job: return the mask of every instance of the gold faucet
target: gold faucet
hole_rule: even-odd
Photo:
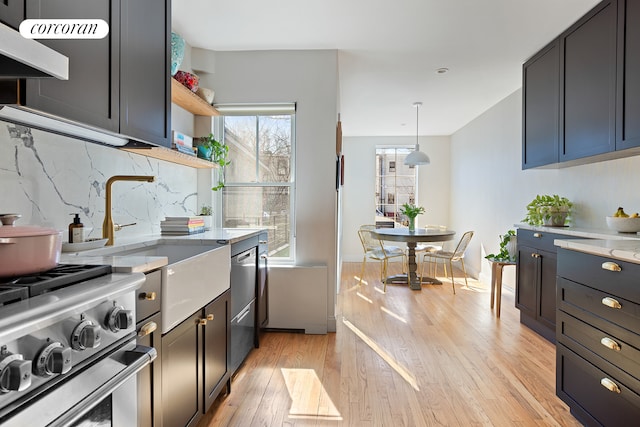
[[[109,178],[106,183],[105,212],[105,216],[102,227],[102,237],[108,239],[106,245],[109,246],[114,244],[115,226],[113,222],[111,210],[112,202],[111,187],[114,182],[119,181],[136,181],[153,182],[156,178],[152,176],[120,175],[116,175]]]

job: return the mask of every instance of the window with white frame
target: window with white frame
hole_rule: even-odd
[[[405,157],[415,149],[411,146],[395,146],[393,147],[376,147],[376,184],[375,188],[376,224],[380,227],[394,227],[398,224],[404,225],[408,224],[407,218],[400,214],[400,210],[405,203],[416,204],[416,167],[403,164]]]
[[[279,105],[217,106],[222,114],[223,141],[229,146],[229,159],[231,163],[223,169],[225,186],[222,190],[222,222],[224,227],[243,228],[266,228],[269,234],[269,255],[271,259],[286,261],[294,259],[294,198],[295,104],[277,104]]]

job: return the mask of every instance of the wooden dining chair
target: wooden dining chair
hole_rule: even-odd
[[[377,227],[374,225],[363,225],[357,230],[363,247],[364,253],[359,284],[361,285],[365,270],[365,266],[367,258],[373,259],[381,262],[381,281],[383,284],[383,291],[386,292],[386,280],[388,268],[388,260],[397,257],[402,257],[403,271],[406,261],[406,257],[404,249],[396,246],[385,246],[383,241],[374,236],[372,232]]]
[[[425,262],[435,262],[436,268],[437,271],[437,263],[439,259],[443,261],[445,276],[447,276],[447,261],[449,266],[451,281],[453,289],[453,293],[455,294],[455,284],[453,274],[453,261],[459,261],[461,265],[464,275],[465,285],[468,286],[466,269],[464,263],[465,252],[474,234],[474,231],[467,231],[462,236],[456,247],[453,251],[440,250],[431,252],[424,253],[422,262],[421,277],[423,276]]]

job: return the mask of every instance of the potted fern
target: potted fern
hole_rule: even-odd
[[[425,208],[411,204],[406,203],[402,205],[400,213],[407,216],[409,221],[409,231],[414,233],[415,229],[415,218],[420,214],[425,213]]]

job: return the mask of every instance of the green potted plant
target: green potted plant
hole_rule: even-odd
[[[558,226],[564,226],[567,221],[572,209],[573,205],[567,198],[556,195],[537,195],[527,206],[527,214],[523,221],[528,224],[533,225]]]
[[[213,212],[211,206],[207,205],[203,205],[201,208],[199,215],[203,217],[205,230],[210,230],[212,226],[212,214]]]
[[[400,213],[407,216],[409,221],[409,232],[415,231],[415,218],[420,214],[424,213],[425,209],[422,207],[407,203],[403,203]]]
[[[197,138],[198,153],[198,157],[205,159],[217,164],[222,168],[230,164],[230,160],[228,159],[229,147],[228,145],[216,140],[212,133],[207,136]],[[223,172],[219,170],[219,177],[218,184],[211,190],[216,191],[224,187]]]
[[[508,230],[505,234],[499,236],[500,240],[500,251],[496,254],[491,253],[485,256],[485,258],[494,261],[515,261],[517,255],[516,234],[514,230]]]

